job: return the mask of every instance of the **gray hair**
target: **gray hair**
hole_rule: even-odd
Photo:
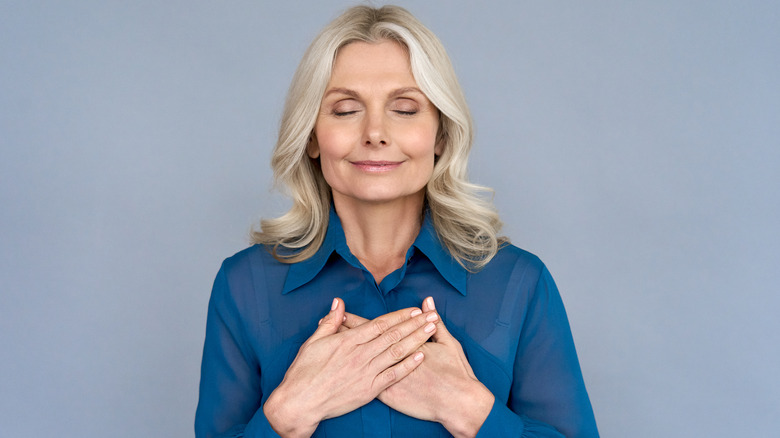
[[[472,121],[468,107],[447,53],[438,38],[409,12],[399,6],[384,6],[380,8],[357,6],[347,10],[323,29],[306,51],[292,80],[283,112],[278,138],[271,163],[277,183],[287,188],[293,202],[291,209],[279,218],[261,220],[260,230],[254,229],[250,235],[253,242],[272,246],[275,257],[283,262],[292,263],[307,259],[317,252],[326,234],[331,200],[330,189],[319,168],[306,154],[306,148],[313,131],[323,95],[329,82],[334,61],[340,48],[357,41],[372,43],[391,40],[401,44],[408,52],[413,75],[420,89],[441,113],[437,141],[444,145],[442,153],[436,161],[431,179],[426,186],[426,200],[433,223],[440,240],[454,258],[467,269],[474,271],[481,269],[497,252],[506,239],[497,236],[502,224],[491,200],[481,196],[490,189],[470,183],[467,178],[467,162],[473,139]]]

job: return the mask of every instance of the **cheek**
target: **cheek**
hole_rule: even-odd
[[[344,133],[331,128],[317,128],[315,132],[318,144],[320,168],[327,183],[331,186],[338,185],[339,174],[338,167],[348,152],[345,147],[346,141]]]
[[[433,156],[435,152],[438,129],[438,117],[434,117],[430,114],[426,114],[427,117],[421,118],[414,126],[402,131],[405,138],[405,143],[411,148],[410,152],[420,156],[430,155]]]
[[[319,146],[319,150],[322,157],[332,158],[346,155],[349,151],[350,147],[349,146],[352,142],[352,135],[349,130],[328,128],[321,129],[315,129],[315,134],[316,134]]]
[[[432,161],[435,152],[436,132],[428,129],[422,130],[410,130],[404,136],[403,143],[407,145],[407,154],[422,158],[425,157],[430,157]]]

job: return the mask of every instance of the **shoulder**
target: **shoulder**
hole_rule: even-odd
[[[520,280],[519,276],[535,280],[547,269],[540,258],[534,254],[511,244],[505,244],[497,253],[494,257],[477,275],[482,275],[490,277],[498,277],[502,278],[511,277],[516,281]]]
[[[504,258],[518,262],[527,263],[541,266],[543,263],[539,257],[532,253],[516,246],[510,243],[508,243],[503,246],[499,250],[496,256],[497,259]]]
[[[538,297],[557,294],[557,290],[554,282],[542,260],[534,254],[513,245],[507,244],[499,250],[495,257],[480,271],[469,275],[468,288],[469,294],[475,294],[501,302],[504,308],[501,312],[506,318],[510,318],[511,308],[522,313],[522,309]]]
[[[224,260],[222,264],[223,270],[232,271],[250,268],[252,264],[256,264],[258,263],[263,265],[271,263],[281,263],[274,259],[270,248],[265,245],[255,244],[238,252]]]
[[[237,307],[249,306],[255,307],[260,296],[275,292],[280,293],[290,265],[280,262],[274,258],[268,246],[256,244],[239,252],[224,260],[215,281],[212,297],[217,299],[222,298],[236,303]]]

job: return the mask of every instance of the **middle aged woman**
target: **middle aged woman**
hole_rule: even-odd
[[[198,436],[334,436],[338,437],[547,436],[593,437],[598,435],[563,306],[550,274],[538,258],[497,238],[500,222],[492,207],[464,177],[472,137],[469,113],[449,61],[437,38],[405,10],[395,7],[353,7],[329,25],[311,45],[293,79],[272,164],[278,179],[289,187],[295,204],[285,216],[263,222],[252,247],[227,260],[218,274],[210,304],[196,427]]]

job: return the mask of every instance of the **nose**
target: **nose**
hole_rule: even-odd
[[[389,142],[386,122],[383,111],[368,111],[364,123],[364,145],[376,147],[386,146]]]

